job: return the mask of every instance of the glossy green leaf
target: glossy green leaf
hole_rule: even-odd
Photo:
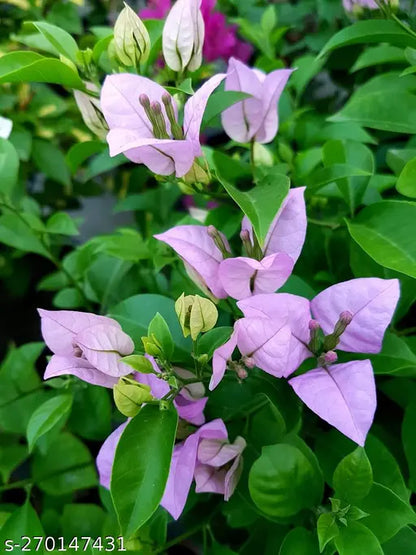
[[[403,195],[412,198],[416,198],[416,157],[407,162],[400,174],[397,181],[396,187],[399,192]]]
[[[101,152],[106,149],[106,145],[98,140],[96,141],[86,141],[81,143],[77,143],[72,146],[67,153],[65,157],[66,162],[71,171],[73,175],[77,170],[88,158],[97,153]]]
[[[78,490],[92,487],[97,485],[97,476],[94,461],[88,449],[80,440],[65,431],[59,435],[50,445],[46,455],[36,452],[34,456],[32,468],[33,478],[39,488],[50,495],[63,495]]]
[[[229,338],[232,332],[233,328],[229,326],[222,327],[217,327],[203,334],[199,339],[197,345],[197,355],[207,354],[211,358],[215,350],[226,342]]]
[[[319,551],[317,539],[315,535],[305,528],[300,527],[296,527],[289,532],[285,537],[280,548],[279,555],[318,555]]]
[[[382,64],[397,63],[406,64],[406,58],[403,49],[386,44],[383,44],[378,46],[367,48],[358,58],[351,69],[351,72],[355,72],[361,69]]]
[[[340,47],[356,44],[362,44],[383,42],[402,47],[408,46],[416,48],[416,38],[402,29],[396,22],[389,20],[374,19],[374,20],[359,21],[351,25],[346,27],[334,35],[327,43],[320,53],[320,57]]]
[[[61,150],[52,143],[51,142],[39,139],[35,139],[33,142],[33,151],[32,153],[34,161],[39,170],[45,174],[46,176],[63,185],[69,186],[71,182],[69,169],[66,163],[65,158]]]
[[[53,234],[59,234],[66,235],[70,236],[79,235],[79,232],[73,220],[67,213],[63,212],[55,212],[48,220],[46,226],[46,232]]]
[[[17,183],[19,167],[19,159],[17,151],[11,142],[0,137],[0,173],[1,177],[0,182],[0,192],[7,195],[10,195]]]
[[[339,529],[336,520],[335,516],[331,513],[324,513],[319,516],[317,523],[317,531],[319,543],[320,552],[322,552],[327,544],[336,537],[337,537],[339,533]]]
[[[360,521],[373,532],[381,543],[389,540],[404,526],[408,524],[416,525],[416,515],[412,507],[401,499],[389,488],[375,482],[370,492],[365,498],[360,501],[360,508],[370,515]]]
[[[50,257],[49,251],[46,249],[44,244],[39,237],[38,233],[32,230],[30,226],[25,222],[24,218],[19,217],[19,215],[15,213],[6,213],[0,216],[0,242],[19,250],[26,252],[31,252],[39,254],[47,258]]]
[[[414,492],[416,489],[416,445],[415,441],[416,411],[416,400],[406,407],[405,413],[402,425],[402,437],[403,447],[405,452],[409,470],[410,477],[409,481],[409,485]]]
[[[225,110],[231,106],[251,96],[251,95],[244,92],[236,91],[219,91],[213,93],[208,100],[202,121],[201,128],[202,129],[211,123],[213,119],[220,115]]]
[[[68,394],[61,394],[50,399],[37,408],[30,418],[27,429],[27,436],[29,451],[32,451],[38,439],[50,430],[64,417],[69,414],[72,404],[72,395]]]
[[[395,536],[388,541],[383,544],[383,549],[384,555],[398,555],[416,552],[416,532],[411,528],[406,526],[399,531]]]
[[[366,555],[383,555],[383,551],[377,537],[365,526],[359,522],[349,522],[347,528],[343,526],[339,527],[339,535],[335,539],[335,545],[340,555],[357,555],[358,553],[362,553]]]
[[[409,347],[404,339],[393,333],[387,332],[384,337],[382,349],[380,353],[371,356],[374,371],[376,374],[400,376],[401,377],[416,377],[416,355]]]
[[[2,479],[3,483],[7,483],[12,473],[29,455],[26,446],[15,444],[3,445],[3,443],[0,447],[0,475]]]
[[[75,390],[74,395],[73,406],[68,423],[70,430],[81,437],[89,440],[102,441],[111,433],[112,402],[110,399],[109,391],[105,388],[84,383],[82,388]]]
[[[162,410],[156,405],[146,405],[129,423],[125,429],[117,446],[114,462],[111,481],[111,492],[123,535],[129,538],[150,518],[157,508],[162,498],[168,476],[178,420],[176,410],[172,407],[166,410]]]
[[[396,270],[416,279],[416,242],[414,238],[416,234],[416,203],[400,201],[384,201],[367,207],[353,220],[347,222],[348,229],[352,237],[368,255],[381,265],[391,269]]]
[[[257,507],[269,516],[280,517],[286,517],[293,516],[304,508],[311,507],[320,501],[320,484],[314,468],[306,456],[297,448],[291,445],[281,443],[263,447],[261,456],[256,460],[251,468],[249,476],[249,486],[250,494]]]
[[[151,337],[154,335],[157,340],[160,344],[162,348],[164,354],[169,361],[172,357],[174,352],[174,343],[168,326],[165,320],[158,311],[151,321],[148,328],[148,336]]]
[[[58,84],[68,87],[83,90],[85,89],[84,83],[76,72],[67,65],[59,60],[52,58],[47,58],[34,52],[16,51],[8,53],[1,57],[0,62],[0,83],[27,82],[40,82]]]
[[[318,169],[311,173],[308,178],[307,187],[307,191],[311,191],[314,192],[320,189],[325,185],[349,178],[368,178],[371,176],[371,172],[345,164],[340,164],[336,163],[328,167]]]
[[[31,23],[48,41],[58,52],[75,63],[77,60],[78,45],[71,35],[59,27],[43,21],[37,21]]]
[[[22,537],[25,536],[32,538],[35,536],[45,537],[45,534],[38,516],[28,500],[10,516],[0,531],[0,543],[3,552],[11,551],[15,554],[24,554],[23,546],[28,542],[22,542]],[[41,555],[45,554],[43,543],[37,552]],[[15,549],[14,545],[18,546]],[[34,551],[34,546],[31,547]],[[5,542],[9,540],[7,544]]]
[[[335,470],[333,478],[333,486],[335,490],[335,496],[344,501],[351,504],[356,504],[369,493],[373,483],[373,477],[371,465],[363,447],[357,447],[357,449],[342,459]]]
[[[106,514],[101,506],[90,503],[73,503],[64,505],[62,515],[62,529],[63,535],[68,542],[74,537],[90,537],[95,538],[102,535],[103,527],[106,516]]]

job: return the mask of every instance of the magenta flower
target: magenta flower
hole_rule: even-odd
[[[209,96],[224,78],[224,74],[218,74],[209,79],[185,104],[183,128],[178,123],[178,111],[174,99],[163,87],[147,78],[131,74],[124,73],[108,76],[105,80],[101,94],[101,107],[110,130],[107,136],[111,157],[123,152],[132,162],[144,164],[153,172],[160,175],[169,175],[174,174],[178,177],[182,177],[190,171],[196,157],[202,154],[199,135],[202,119]]]
[[[131,368],[120,360],[122,356],[130,355],[134,349],[134,344],[130,337],[122,331],[121,326],[113,319],[92,314],[74,311],[50,311],[38,309],[41,319],[41,327],[44,340],[49,349],[54,353],[48,364],[43,379],[69,374],[74,375],[82,380],[92,384],[107,387],[113,387],[120,377],[131,373]]]
[[[204,425],[191,435],[183,442],[176,445],[174,449],[169,475],[161,505],[177,520],[180,516],[186,503],[187,498],[193,479],[195,479],[197,493],[207,492],[218,493],[224,496],[225,500],[229,499],[234,491],[242,470],[242,460],[241,455],[246,445],[245,439],[238,436],[233,444],[229,444],[227,431],[222,419],[217,419]]]
[[[360,278],[341,283],[330,287],[319,294],[310,303],[301,297],[285,294],[257,295],[238,302],[245,317],[236,323],[233,336],[228,342],[213,353],[213,376],[209,388],[214,389],[222,378],[227,367],[233,368],[236,363],[229,362],[236,345],[243,356],[241,365],[247,361],[274,375],[286,377],[293,373],[303,360],[312,356],[318,357],[318,368],[290,379],[289,384],[309,408],[358,444],[363,445],[374,416],[376,401],[374,377],[370,360],[334,364],[337,358],[334,348],[350,352],[378,353],[381,349],[384,333],[392,318],[399,296],[399,280],[385,280],[377,278]],[[287,354],[282,346],[285,326],[290,328],[290,347]],[[319,328],[325,335],[323,343],[319,340]],[[248,341],[253,341],[250,353]],[[310,309],[316,319],[312,321]]]
[[[287,69],[276,70],[267,75],[257,69],[253,69],[232,57],[229,62],[225,85],[225,91],[238,91],[250,94],[251,96],[226,109],[222,114],[222,123],[225,131],[230,138],[238,142],[243,143],[254,141],[261,143],[270,143],[274,138],[278,129],[278,114],[277,105],[284,88],[293,70]]]
[[[220,299],[229,296],[240,300],[255,294],[274,292],[283,285],[292,272],[294,265],[300,254],[305,238],[307,222],[305,204],[303,196],[304,188],[295,188],[289,192],[271,224],[266,237],[264,247],[260,247],[254,235],[251,224],[247,218],[243,219],[241,235],[248,257],[231,257],[230,247],[224,235],[213,228],[194,225],[178,226],[154,237],[171,246],[183,260],[189,274],[203,290]]]
[[[248,43],[241,41],[237,38],[237,25],[227,25],[225,15],[215,10],[216,0],[202,0],[201,10],[205,26],[205,38],[203,46],[203,57],[208,62],[212,62],[221,59],[228,61],[230,57],[234,57],[246,63],[251,57],[253,50],[252,46]],[[149,0],[147,7],[139,11],[139,17],[144,20],[147,19],[164,19],[171,7],[171,0]],[[217,39],[221,36],[221,40]]]

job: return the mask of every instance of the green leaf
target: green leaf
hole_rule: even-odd
[[[48,494],[53,496],[66,494],[78,490],[92,487],[97,484],[97,477],[94,462],[88,449],[80,440],[65,431],[57,437],[50,445],[46,454],[35,452],[32,468],[33,479],[40,489]]]
[[[32,538],[35,536],[45,536],[41,523],[35,511],[30,504],[27,500],[23,506],[17,509],[8,519],[0,531],[0,544],[5,553],[8,547],[16,545],[21,547],[12,547],[13,554],[21,554],[25,552],[21,549],[25,544],[22,540],[22,536],[28,536]],[[37,553],[44,555],[43,543],[41,549]],[[9,540],[7,544],[5,542]]]
[[[409,33],[405,32],[397,23],[391,20],[373,20],[359,21],[343,29],[331,37],[318,56],[321,57],[334,50],[341,47],[356,44],[362,44],[384,42],[397,46],[406,47],[404,46],[416,47],[416,38]]]
[[[161,314],[167,323],[176,347],[175,356],[175,360],[186,360],[189,356],[191,342],[188,338],[184,339],[174,308],[174,300],[160,295],[146,294],[133,296],[121,302],[112,309],[109,316],[116,319],[122,326],[124,331],[132,337],[138,349],[142,348],[141,337],[146,336],[149,324],[157,311]]]
[[[416,234],[416,203],[401,201],[384,201],[367,206],[353,221],[347,221],[348,229],[352,237],[368,255],[381,265],[391,269],[396,270],[416,279],[416,242],[414,238]]]
[[[113,467],[111,482],[111,492],[123,535],[129,538],[150,518],[157,508],[162,498],[168,476],[177,427],[178,417],[176,411],[173,406],[166,410],[161,410],[157,405],[146,405],[128,424],[123,433],[117,446]]]
[[[317,523],[317,531],[318,535],[319,545],[320,552],[322,552],[327,544],[336,537],[337,537],[339,533],[339,529],[336,520],[335,516],[331,513],[324,513],[319,516]]]
[[[83,163],[86,160],[91,156],[100,152],[106,149],[106,145],[99,141],[85,141],[87,142],[78,143],[74,144],[69,150],[65,157],[66,162],[71,171],[73,175],[77,170]]]
[[[215,350],[226,342],[229,338],[232,332],[233,328],[228,326],[222,327],[217,327],[207,332],[200,337],[197,344],[197,355],[207,354],[211,358]]]
[[[33,159],[38,169],[44,173],[48,177],[66,186],[70,186],[71,182],[70,173],[63,154],[60,149],[51,142],[39,139],[35,139],[33,142],[33,149],[32,153]]]
[[[349,178],[369,178],[372,174],[365,170],[351,166],[347,164],[334,164],[329,167],[318,169],[313,172],[308,178],[307,191],[311,191],[315,192],[324,186],[330,183]]]
[[[62,514],[62,531],[66,541],[70,541],[74,537],[82,538],[83,536],[95,538],[101,536],[106,515],[102,507],[94,504],[86,503],[69,504],[64,506]],[[69,553],[72,550],[68,549]]]
[[[396,186],[397,189],[402,195],[413,198],[416,198],[416,158],[414,158],[406,163],[398,178]]]
[[[410,474],[409,485],[414,492],[416,489],[416,446],[414,438],[416,422],[416,400],[406,407],[405,413],[402,425],[402,437],[403,447],[405,452]]]
[[[366,555],[383,555],[383,551],[377,538],[367,527],[358,522],[350,522],[347,527],[339,527],[339,534],[335,539],[335,545],[340,555],[357,555],[358,553],[362,553]]]
[[[0,445],[0,473],[3,483],[7,483],[12,473],[29,455],[26,446],[21,445],[17,444],[12,444],[8,445]]]
[[[348,503],[352,504],[356,504],[369,493],[373,483],[372,467],[363,447],[357,447],[357,449],[342,459],[335,470],[333,478],[333,484],[335,491],[335,496]]]
[[[71,88],[83,90],[85,89],[84,83],[76,72],[67,65],[59,60],[52,58],[47,58],[34,52],[17,51],[8,53],[0,58],[0,83],[25,82],[44,82],[54,84],[59,84]]]
[[[110,434],[111,430],[112,403],[107,389],[89,384],[84,383],[82,388],[75,390],[72,410],[68,422],[68,426],[72,432],[88,440],[103,441]]]
[[[288,177],[278,172],[272,167],[268,172],[262,175],[255,186],[247,192],[241,191],[225,179],[220,180],[228,193],[238,205],[249,219],[253,226],[254,231],[261,246],[262,246],[270,226],[281,206],[283,201],[287,195],[290,187],[290,181]],[[226,163],[225,156],[215,152],[214,157],[218,167],[218,162],[221,164]],[[221,168],[219,172],[221,176]]]
[[[50,399],[37,408],[30,418],[27,429],[27,437],[29,449],[30,453],[39,438],[53,428],[64,417],[68,415],[72,405],[72,395],[68,394],[62,394]]]
[[[280,548],[279,555],[319,555],[318,543],[316,537],[308,530],[302,527],[295,527],[285,537]]]
[[[66,287],[57,292],[53,299],[53,303],[55,307],[63,309],[70,309],[82,307],[85,303],[85,299],[78,289],[73,287]]]
[[[53,234],[61,234],[70,236],[79,235],[79,232],[73,220],[67,213],[63,212],[57,212],[50,216],[46,224],[46,232]]]
[[[76,42],[69,33],[58,27],[46,22],[39,21],[35,22],[26,23],[26,25],[33,25],[48,41],[58,52],[73,62],[77,62],[77,53],[79,49]]]
[[[0,173],[1,177],[0,184],[0,192],[7,195],[10,195],[17,183],[19,167],[19,159],[17,151],[11,142],[0,137]]]
[[[409,527],[406,526],[399,531],[396,535],[387,542],[383,543],[383,547],[384,555],[393,555],[410,554],[416,552],[416,532]]]
[[[409,503],[406,503],[396,495],[393,491],[386,487],[375,482],[369,494],[364,499],[360,501],[360,508],[370,515],[361,520],[377,537],[381,544],[389,540],[404,526],[408,524],[416,524],[416,515]]]
[[[250,94],[238,91],[218,91],[220,92],[215,92],[209,97],[204,114],[201,126],[201,129],[209,125],[212,120],[218,116],[225,110],[231,106],[252,96]]]
[[[320,502],[320,479],[311,463],[301,450],[291,445],[281,443],[263,447],[261,456],[252,465],[249,475],[249,488],[251,497],[259,509],[269,516],[278,517],[287,517],[296,515],[302,509],[311,507]]]
[[[393,333],[386,332],[384,337],[382,349],[380,353],[371,356],[373,368],[376,374],[387,375],[391,375],[403,377],[416,377],[416,356],[404,340],[404,339]]]
[[[25,219],[14,213],[5,213],[0,218],[0,242],[19,250],[26,252],[32,252],[50,259],[50,254],[49,252],[39,238],[37,233],[31,229],[29,225],[25,223]]]
[[[148,336],[151,337],[154,335],[161,346],[164,354],[168,360],[171,360],[174,352],[174,343],[168,326],[165,320],[158,311],[151,321],[148,328]]]
[[[375,47],[367,48],[357,59],[350,71],[355,72],[361,69],[382,64],[393,63],[397,63],[406,64],[406,58],[403,50],[404,49],[384,44]]]

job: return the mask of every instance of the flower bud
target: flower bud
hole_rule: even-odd
[[[183,293],[177,300],[175,304],[175,310],[177,315],[185,338],[190,334],[194,341],[200,333],[208,331],[214,327],[218,318],[218,312],[213,302],[198,295],[185,296]]]
[[[146,62],[148,58],[150,50],[150,38],[147,29],[141,20],[131,8],[126,3],[124,8],[119,15],[114,26],[114,41],[113,45],[115,54],[119,61],[126,66],[133,66],[137,68],[141,62]]]
[[[144,348],[145,352],[149,355],[156,357],[160,357],[162,354],[162,349],[160,344],[157,340],[153,333],[151,337],[143,337],[141,338]]]
[[[351,312],[347,311],[343,311],[340,315],[338,321],[335,326],[334,331],[333,333],[338,337],[340,337],[347,327],[351,322],[353,318],[353,316]]]
[[[206,185],[210,183],[211,179],[209,173],[199,164],[197,160],[195,160],[191,168],[182,178],[185,183],[189,185],[199,184]]]
[[[129,377],[122,377],[114,387],[113,392],[115,404],[120,412],[127,417],[133,417],[137,415],[141,408],[142,404],[153,400],[153,397],[150,391],[150,386],[142,384]]]
[[[310,339],[308,346],[311,352],[316,353],[319,351],[321,343],[320,331],[321,329],[319,324],[315,319],[314,321],[313,319],[309,321]]]
[[[248,356],[244,356],[242,360],[246,367],[250,369],[254,368],[255,366],[255,362],[253,358]]]
[[[200,8],[202,0],[177,0],[170,11],[167,18],[164,26],[162,39],[163,53],[167,66],[174,71],[178,72],[182,72],[186,70],[195,71],[200,67],[202,60],[202,49],[204,41],[205,29],[201,11]]]
[[[74,93],[76,103],[81,113],[82,118],[86,126],[96,135],[101,139],[105,139],[108,132],[108,127],[100,108],[100,104],[98,99],[83,92],[76,90]]]
[[[322,353],[322,355],[318,358],[318,362],[319,366],[325,366],[333,364],[337,362],[338,358],[337,353],[334,351],[327,351],[329,352]]]

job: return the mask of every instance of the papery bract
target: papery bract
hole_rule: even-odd
[[[202,50],[205,34],[205,27],[200,8],[202,0],[177,0],[171,9],[166,19],[163,31],[162,42],[164,59],[169,68],[177,72],[183,72],[187,69],[191,71],[197,70],[200,66],[202,62]]]
[[[147,78],[131,74],[118,74],[106,77],[101,94],[101,107],[110,130],[107,136],[111,157],[121,153],[134,162],[144,164],[153,172],[160,175],[174,175],[181,177],[188,173],[194,163],[194,159],[202,154],[199,135],[202,119],[209,96],[224,78],[223,73],[213,76],[186,102],[184,110],[184,130],[180,129],[177,120],[177,107],[175,101],[163,87]],[[166,129],[156,137],[154,127],[149,117],[149,112],[154,119],[157,113]],[[141,102],[150,103],[147,112]],[[167,105],[172,112],[169,118]]]
[[[223,254],[218,247],[208,232],[208,228],[203,226],[189,225],[175,227],[161,234],[155,235],[155,238],[164,242],[176,251],[186,264],[187,269],[189,268],[193,271],[192,278],[199,276],[199,284],[207,288],[211,294],[218,298],[226,298],[227,294],[218,279],[218,271],[220,262],[223,260]],[[229,249],[228,242],[224,235],[220,234],[225,246]]]
[[[46,344],[54,354],[49,362],[44,375],[44,379],[66,374],[72,374],[87,382],[107,387],[113,387],[117,382],[119,377],[127,375],[131,372],[131,368],[121,361],[121,357],[131,354],[134,349],[134,344],[130,337],[122,331],[121,326],[113,319],[103,316],[74,311],[50,311],[38,309],[41,319],[42,334]]]
[[[225,132],[235,141],[243,143],[254,141],[261,143],[270,143],[274,138],[278,129],[278,114],[277,107],[280,96],[293,70],[287,69],[276,70],[267,75],[259,70],[250,68],[234,58],[230,58],[225,85],[225,91],[239,91],[252,95],[226,109],[222,114],[222,121]]]
[[[364,445],[366,436],[372,424],[376,407],[376,391],[372,366],[370,360],[364,360],[338,364],[313,370],[288,380],[296,393],[309,408],[324,420],[361,446]]]

